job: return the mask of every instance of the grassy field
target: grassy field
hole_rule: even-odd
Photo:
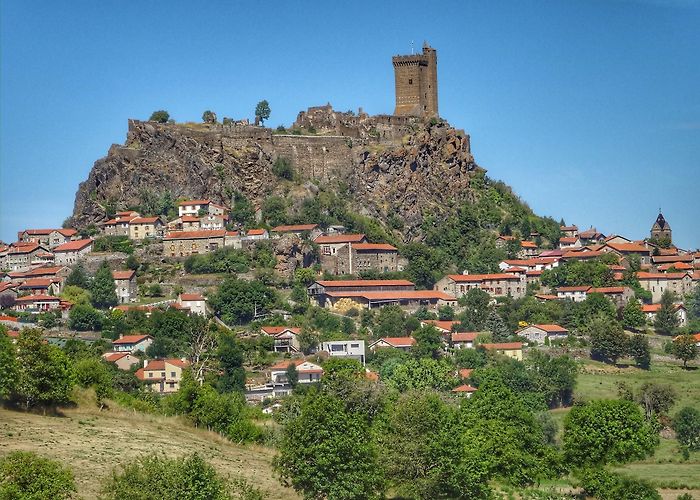
[[[685,370],[678,363],[664,362],[652,363],[651,371],[641,370],[633,366],[617,367],[587,360],[582,364],[575,392],[576,400],[617,399],[617,382],[624,382],[636,391],[644,382],[656,382],[670,385],[675,389],[677,397],[676,403],[670,411],[671,416],[685,405],[700,408],[700,369]],[[700,452],[692,453],[688,461],[683,460],[676,439],[662,439],[654,455],[645,460],[628,464],[616,469],[630,476],[650,481],[659,489],[665,499],[674,499],[683,492],[680,488],[691,488],[690,493],[696,498],[700,499]],[[551,414],[562,430],[564,420],[569,408],[553,410]]]
[[[265,498],[276,499],[299,498],[293,490],[282,487],[274,476],[271,464],[274,452],[267,448],[256,446],[237,446],[214,433],[195,429],[179,419],[142,414],[120,409],[109,410],[100,412],[96,409],[82,407],[63,411],[63,416],[54,417],[30,414],[0,409],[0,456],[15,450],[32,451],[44,456],[60,460],[71,467],[75,474],[80,498],[95,498],[113,468],[144,454],[161,453],[171,458],[197,451],[225,476],[243,477],[265,492]]]

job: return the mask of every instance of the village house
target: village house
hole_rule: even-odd
[[[199,217],[192,215],[183,215],[183,216],[173,220],[167,223],[167,231],[195,231],[199,230],[201,225]]]
[[[225,229],[228,219],[222,215],[207,214],[199,218],[199,228],[203,230],[218,230]]]
[[[591,287],[589,286],[563,286],[556,289],[558,299],[567,300],[571,300],[575,302],[581,302],[585,300]]]
[[[328,272],[337,275],[348,275],[357,274],[364,271],[393,272],[402,270],[402,266],[399,265],[399,258],[397,248],[389,244],[361,243],[354,244],[350,243],[340,247],[335,255],[335,259],[326,259],[327,264],[331,264],[335,261],[335,268],[323,268],[323,258],[322,261],[322,268]]]
[[[644,314],[648,323],[652,325],[656,318],[656,316],[661,307],[661,304],[643,304],[642,307],[642,311]],[[687,324],[687,312],[685,306],[682,304],[675,304],[676,315],[679,321],[679,326],[682,327]]]
[[[435,289],[455,297],[459,297],[464,296],[471,288],[477,288],[487,292],[492,298],[509,296],[516,299],[521,298],[525,295],[526,291],[525,275],[520,275],[505,273],[497,273],[495,274],[452,274],[446,276],[436,283]]]
[[[608,287],[593,287],[588,290],[588,294],[595,293],[599,293],[603,295],[613,302],[617,308],[621,308],[627,305],[630,299],[634,298],[634,292],[630,287],[624,286],[612,286]]]
[[[288,379],[288,369],[291,364],[295,365],[298,379],[297,384],[311,384],[319,382],[324,372],[320,366],[303,359],[297,359],[293,360],[285,360],[273,365],[270,369],[270,379],[272,387],[272,397],[276,397],[285,396],[291,393],[292,387]]]
[[[662,294],[667,290],[673,293],[678,297],[682,297],[692,291],[693,285],[693,278],[691,274],[686,272],[670,273],[653,273],[641,271],[637,273],[637,277],[642,288],[652,293],[652,302],[656,303],[660,302]]]
[[[59,297],[40,294],[38,295],[30,295],[18,297],[13,308],[15,311],[36,314],[47,312],[55,312],[61,310],[61,301]]]
[[[18,241],[25,242],[33,242],[50,249],[73,240],[77,237],[77,233],[76,229],[66,228],[60,229],[28,229],[18,233]]]
[[[522,259],[534,258],[538,255],[539,249],[536,243],[532,241],[521,241],[520,246],[521,247],[518,253],[518,257]]]
[[[138,379],[146,383],[150,391],[162,394],[166,394],[176,392],[179,390],[183,370],[191,364],[184,359],[171,359],[144,360],[144,366],[136,371],[135,374]]]
[[[582,247],[581,239],[577,236],[572,236],[570,237],[561,237],[559,240],[559,248],[563,250],[570,249],[578,248]]]
[[[9,297],[12,299],[16,299],[18,295],[18,290],[19,284],[11,282],[0,282],[0,297]],[[0,303],[5,304],[5,302],[0,301]]]
[[[317,237],[314,241],[320,248],[320,256],[321,266],[324,271],[334,274],[340,274],[338,271],[338,253],[341,248],[350,246],[360,243],[368,243],[364,234],[335,234],[333,235],[322,235]]]
[[[101,224],[103,233],[108,236],[123,236],[130,237],[129,228],[129,222],[133,219],[140,218],[140,214],[135,211],[123,211],[115,213],[115,217]]]
[[[41,254],[49,252],[46,247],[34,242],[18,242],[10,245],[4,253],[2,268],[11,271],[27,271],[36,266],[41,265],[42,261]]]
[[[307,235],[309,240],[314,240],[321,235],[321,230],[317,224],[302,224],[298,225],[281,225],[271,229],[271,237],[274,239],[280,238],[286,234],[293,234],[300,238],[302,238]]]
[[[484,349],[498,353],[517,360],[522,362],[523,356],[523,349],[522,351],[523,343],[521,342],[512,342],[508,343],[486,343],[481,345]]]
[[[23,281],[17,288],[17,292],[21,294],[38,295],[49,295],[56,296],[61,293],[63,279],[54,277],[52,278],[29,278]]]
[[[261,334],[269,336],[274,339],[273,350],[275,352],[282,352],[291,353],[300,351],[300,345],[298,339],[301,329],[296,327],[276,326],[263,326],[261,329]]]
[[[125,271],[112,271],[112,276],[115,283],[115,289],[119,303],[124,304],[134,302],[137,300],[138,291],[136,279],[136,271],[132,270],[127,270]]]
[[[578,237],[580,238],[583,245],[595,244],[603,242],[605,238],[604,234],[599,232],[596,228],[592,227],[584,232],[579,232]]]
[[[468,398],[470,398],[477,390],[478,389],[468,384],[464,384],[454,388],[451,392],[452,392],[458,395],[464,395]]]
[[[468,349],[475,348],[475,344],[479,334],[479,332],[452,332],[450,335],[450,344],[453,349]]]
[[[260,228],[252,229],[247,230],[242,238],[245,241],[250,241],[265,240],[269,239],[269,234],[267,230]]]
[[[181,217],[187,215],[199,217],[201,212],[201,214],[210,213],[210,206],[215,206],[213,213],[220,211],[219,215],[222,215],[225,210],[221,207],[212,203],[208,200],[204,199],[205,200],[187,200],[178,203],[178,216]]]
[[[325,292],[324,307],[335,308],[337,304],[350,305],[358,309],[370,309],[392,305],[397,305],[408,310],[416,310],[422,307],[434,310],[446,305],[457,306],[457,298],[439,291],[431,290],[417,290],[405,291],[397,290],[395,291],[371,291]]]
[[[74,264],[92,251],[93,244],[93,240],[89,239],[82,239],[69,242],[59,246],[53,249],[56,265],[61,266],[68,266]]]
[[[509,235],[500,235],[496,238],[495,245],[498,248],[505,248],[508,244],[508,242],[513,241],[515,241],[515,236]]]
[[[515,332],[518,336],[525,338],[530,342],[533,342],[542,345],[549,341],[565,339],[568,337],[569,331],[561,326],[553,324],[535,324],[522,328]]]
[[[605,252],[598,250],[592,250],[586,247],[580,247],[582,248],[571,249],[564,252],[561,257],[561,261],[585,261],[589,260],[598,259],[604,255],[605,255]]]
[[[179,305],[179,308],[188,310],[192,314],[203,316],[206,316],[207,311],[206,308],[206,298],[199,294],[193,293],[181,293],[175,302]]]
[[[163,236],[164,228],[164,224],[160,217],[156,216],[157,217],[139,217],[129,220],[129,238],[133,240],[141,240],[153,238],[159,238]]]
[[[119,339],[113,341],[113,352],[128,352],[133,353],[137,351],[145,352],[148,347],[153,343],[153,336],[142,334],[135,334],[131,335],[120,335]]]
[[[125,371],[129,371],[133,366],[140,364],[140,359],[132,354],[127,352],[107,352],[102,355],[103,359],[108,362],[113,363],[120,369]]]
[[[360,292],[411,291],[415,290],[415,284],[407,280],[358,280],[320,280],[316,281],[309,286],[307,290],[311,300],[321,307],[327,307],[326,303],[330,298],[328,293],[335,292]]]
[[[320,351],[328,353],[331,357],[340,357],[358,360],[365,366],[365,340],[339,340],[335,341],[321,342]]]
[[[560,226],[560,230],[563,236],[569,238],[574,237],[578,237],[578,228],[575,224],[570,226]]]
[[[636,243],[614,243],[608,242],[601,250],[602,252],[609,253],[614,253],[620,257],[625,257],[626,258],[633,254],[639,255],[641,264],[643,265],[647,265],[651,264],[651,250],[642,244]]]
[[[390,348],[408,352],[417,343],[414,337],[383,337],[369,344],[369,348],[372,352],[382,348]]]
[[[193,231],[171,232],[164,237],[164,254],[173,257],[185,257],[191,255],[209,253],[224,247],[225,246],[226,230],[211,230],[209,231]]]
[[[553,268],[558,266],[559,257],[543,257],[541,256],[537,258],[527,259],[511,259],[505,260],[499,263],[499,269],[502,271],[514,267],[523,268],[527,271],[540,271]]]

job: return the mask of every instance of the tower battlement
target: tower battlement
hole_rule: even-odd
[[[414,116],[426,118],[438,117],[437,72],[437,59],[436,50],[432,48],[427,43],[423,45],[422,53],[409,55],[398,55],[391,58],[395,74],[395,86],[396,104],[394,114],[400,116]]]

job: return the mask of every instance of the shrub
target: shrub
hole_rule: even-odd
[[[290,180],[294,179],[294,170],[292,166],[290,161],[286,158],[282,157],[278,157],[275,161],[272,168],[273,174],[280,178]]]
[[[20,500],[69,499],[76,490],[73,472],[58,462],[38,456],[34,453],[17,451],[10,454],[0,460],[0,498],[9,500],[14,499]]]
[[[683,407],[676,415],[673,420],[673,428],[676,434],[679,443],[690,450],[700,450],[700,411],[691,407]]]
[[[170,116],[168,112],[164,110],[159,110],[153,112],[149,119],[149,121],[154,121],[160,123],[167,123],[170,118]]]

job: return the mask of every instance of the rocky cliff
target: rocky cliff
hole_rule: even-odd
[[[78,228],[106,220],[109,211],[154,205],[154,201],[166,195],[172,198],[210,199],[228,206],[235,192],[243,193],[257,208],[271,194],[294,197],[290,204],[298,203],[299,198],[314,196],[318,186],[329,190],[341,189],[353,210],[385,222],[391,216],[403,220],[405,239],[420,238],[419,227],[424,213],[440,214],[450,212],[457,202],[473,199],[470,181],[480,170],[471,154],[469,136],[443,122],[431,123],[386,116],[370,117],[364,114],[357,117],[335,112],[329,107],[321,107],[321,119],[315,114],[317,125],[310,130],[309,117],[302,114],[290,132],[243,125],[199,124],[163,124],[131,120],[125,145],[112,145],[107,156],[95,162],[87,180],[80,184],[76,197],[72,223]],[[280,157],[290,160],[297,174],[294,187],[276,177],[271,170],[275,160]]]

